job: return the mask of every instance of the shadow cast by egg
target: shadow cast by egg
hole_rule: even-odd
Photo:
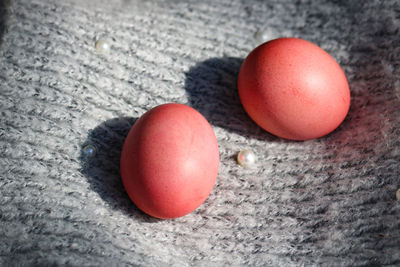
[[[220,58],[212,58],[198,63],[194,66],[186,73],[185,88],[189,97],[189,101],[190,105],[202,114],[209,122],[212,125],[226,129],[226,130],[240,135],[265,141],[275,141],[284,142],[286,141],[268,133],[256,124],[247,114],[241,104],[237,88],[237,79],[241,65],[244,59],[233,57],[224,57]]]
[[[7,29],[7,22],[10,12],[10,10],[11,0],[4,0],[0,1],[0,47],[2,44],[2,38]]]
[[[90,188],[94,191],[113,209],[118,209],[138,220],[144,222],[157,222],[161,219],[154,218],[146,214],[136,207],[127,194],[122,183],[120,172],[120,161],[121,151],[126,137],[130,129],[138,119],[126,116],[121,118],[116,118],[105,121],[89,132],[86,142],[82,145],[80,157],[81,165],[81,171],[87,178],[90,184]]]

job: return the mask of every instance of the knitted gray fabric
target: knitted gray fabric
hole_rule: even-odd
[[[141,1],[15,0],[1,4],[0,32],[2,36],[0,53],[0,266],[60,265],[93,266],[135,265],[140,266],[333,266],[400,265],[400,202],[396,201],[395,193],[400,184],[400,1],[316,1],[312,0],[254,1],[209,0],[201,1]],[[245,114],[237,94],[236,80],[241,61],[260,42],[253,37],[258,30],[264,30],[268,39],[291,36],[310,40],[329,52],[343,67],[351,88],[351,108],[345,122],[330,135],[316,140],[297,142],[282,140],[263,131]],[[135,120],[152,107],[169,102],[182,103],[194,107],[209,120],[217,136],[221,158],[217,182],[209,198],[193,213],[174,220],[160,220],[149,217],[134,206],[124,191],[119,174],[119,155],[125,136]],[[244,148],[253,150],[259,158],[256,168],[245,169],[236,164],[235,155]],[[112,45],[109,53],[99,53],[94,46],[98,39],[108,40]],[[98,148],[95,157],[88,157],[84,149],[87,144]]]

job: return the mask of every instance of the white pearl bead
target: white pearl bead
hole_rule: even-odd
[[[246,168],[252,168],[256,161],[256,157],[254,153],[250,150],[249,150],[246,149],[239,152],[237,158],[238,164]]]
[[[260,30],[255,33],[254,38],[258,41],[256,42],[263,43],[267,41],[272,39],[270,35],[272,35],[268,32],[270,31],[264,30]]]
[[[83,148],[83,153],[85,157],[90,158],[95,156],[96,154],[96,147],[92,145],[88,145]]]
[[[396,193],[396,198],[399,202],[400,200],[400,189],[398,189]]]
[[[110,45],[106,40],[101,40],[101,39],[97,41],[96,40],[95,47],[97,51],[105,53],[109,51],[111,46]]]

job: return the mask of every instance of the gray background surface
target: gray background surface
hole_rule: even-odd
[[[320,266],[400,265],[400,203],[394,197],[400,183],[400,30],[400,1],[229,1],[140,1],[16,0],[2,2],[0,16],[0,168],[0,265],[86,265],[191,266]],[[285,141],[268,134],[253,123],[243,110],[237,95],[236,78],[242,60],[259,42],[253,36],[259,30],[265,30],[268,39],[283,37],[298,37],[312,41],[326,50],[340,63],[348,78],[351,89],[351,109],[344,123],[333,133],[323,138],[304,142]],[[158,220],[145,215],[132,204],[124,191],[119,174],[119,154],[125,135],[136,119],[152,107],[168,102],[178,102],[194,107],[206,117],[213,127],[219,143],[221,160],[216,186],[204,204],[192,214],[173,220]],[[254,169],[242,169],[234,160],[236,153],[245,148],[254,150],[260,160]],[[94,44],[97,39],[107,39],[113,46],[107,54],[96,52]],[[98,147],[96,156],[88,159],[81,149],[89,143]]]

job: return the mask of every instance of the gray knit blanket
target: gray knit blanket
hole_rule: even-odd
[[[0,266],[312,266],[400,266],[400,203],[395,196],[400,184],[400,1],[282,0],[206,0],[202,1],[78,0],[1,0],[0,8]],[[348,116],[337,130],[323,138],[301,142],[288,141],[270,135],[255,124],[246,114],[238,98],[236,81],[239,68],[246,55],[261,42],[280,37],[299,37],[319,45],[337,60],[347,75],[351,91],[351,106]],[[172,220],[155,219],[142,212],[132,203],[124,190],[119,172],[119,157],[124,138],[136,119],[153,107],[170,102],[183,103],[200,111],[213,127],[219,144],[221,160],[217,183],[207,201],[191,214]],[[235,155],[244,148],[254,151],[258,159],[255,168],[246,169],[236,164]],[[110,46],[108,50],[95,49],[97,40],[105,40]]]

